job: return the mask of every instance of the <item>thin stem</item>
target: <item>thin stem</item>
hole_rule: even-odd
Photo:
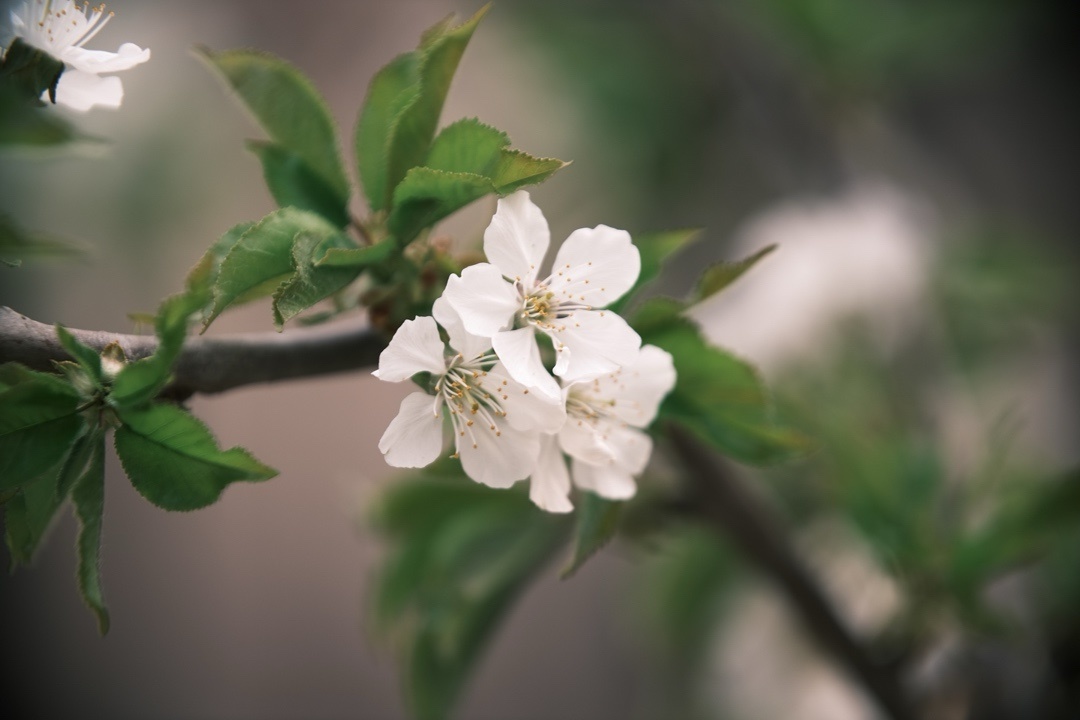
[[[786,533],[762,504],[743,488],[723,467],[713,452],[682,428],[673,425],[666,428],[667,434],[686,469],[693,494],[688,505],[713,530],[727,537],[749,559],[781,588],[806,627],[865,687],[875,698],[883,711],[894,720],[912,720],[915,716],[896,679],[890,670],[874,660],[840,619],[811,574],[806,569],[786,539]]]

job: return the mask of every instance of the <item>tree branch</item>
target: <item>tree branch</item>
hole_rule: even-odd
[[[379,334],[369,329],[359,320],[285,332],[266,332],[217,337],[193,337],[188,339],[174,367],[174,380],[164,394],[172,399],[185,399],[196,393],[213,394],[246,385],[301,378],[354,370],[375,364],[386,343]],[[60,344],[54,327],[28,318],[7,307],[0,306],[0,363],[15,361],[37,370],[52,370],[54,361],[71,360]],[[112,342],[118,342],[130,361],[151,355],[157,348],[157,337],[72,329],[67,328],[83,343],[99,351]]]
[[[914,714],[891,670],[875,661],[839,618],[811,575],[805,568],[785,538],[785,532],[763,505],[745,490],[720,464],[714,453],[682,428],[672,425],[667,428],[667,433],[687,471],[693,494],[689,505],[711,528],[725,536],[782,589],[807,628],[871,693],[888,716],[896,720],[912,720]]]

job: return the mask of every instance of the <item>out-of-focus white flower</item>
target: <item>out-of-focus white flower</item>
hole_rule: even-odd
[[[376,376],[385,381],[400,382],[422,372],[431,373],[434,396],[420,390],[407,396],[378,444],[389,465],[397,467],[423,467],[434,461],[443,450],[443,411],[450,415],[456,449],[465,473],[475,481],[502,489],[531,475],[536,465],[541,434],[556,431],[566,419],[563,406],[525,387],[510,377],[491,351],[490,341],[466,334],[453,310],[440,298],[433,311],[449,335],[452,350],[447,352],[433,317],[420,317],[403,323],[381,355]]]
[[[560,248],[550,275],[539,280],[539,269],[550,242],[550,232],[544,216],[525,191],[520,191],[499,200],[496,212],[484,236],[484,247],[489,263],[476,264],[449,278],[444,295],[471,334],[492,338],[493,349],[513,378],[552,397],[560,397],[559,386],[543,365],[535,336],[537,331],[550,335],[558,354],[553,373],[570,382],[611,373],[633,358],[640,347],[640,338],[619,315],[602,309],[631,289],[640,272],[640,255],[627,232],[602,225],[573,232]]]
[[[657,347],[648,345],[641,348],[627,365],[614,372],[595,379],[568,383],[563,390],[567,420],[557,435],[546,436],[541,442],[539,462],[532,475],[530,497],[541,508],[554,512],[569,512],[572,508],[568,497],[572,478],[574,484],[609,499],[624,500],[633,496],[637,490],[634,477],[644,470],[652,451],[652,440],[640,429],[647,427],[655,417],[662,400],[675,385],[676,375],[671,354]],[[569,473],[562,453],[570,455],[571,465]]]
[[[120,106],[123,98],[123,87],[120,79],[114,76],[102,77],[102,73],[113,73],[129,69],[150,59],[150,51],[131,43],[123,43],[117,52],[87,50],[82,47],[107,24],[113,13],[105,11],[104,3],[93,8],[86,4],[80,5],[73,1],[31,0],[10,12],[13,32],[25,42],[63,62],[66,66],[55,92],[56,102],[79,111],[85,111],[97,106],[115,108]]]
[[[733,244],[735,257],[745,257],[773,243],[780,247],[731,287],[688,311],[710,341],[744,356],[768,372],[778,371],[786,363],[818,356],[830,346],[840,322],[854,316],[866,318],[875,340],[887,351],[909,333],[912,322],[921,315],[932,256],[929,240],[935,232],[934,217],[917,198],[889,185],[867,182],[836,198],[814,202],[787,201],[753,218],[738,232]]]

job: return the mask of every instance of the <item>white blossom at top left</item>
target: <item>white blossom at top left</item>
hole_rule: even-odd
[[[80,5],[73,1],[31,0],[11,11],[10,17],[13,34],[28,44],[62,61],[66,65],[55,92],[56,102],[78,111],[86,111],[97,106],[115,108],[120,106],[124,95],[121,79],[111,75],[103,77],[102,73],[113,73],[129,69],[150,59],[150,51],[131,43],[123,43],[116,52],[84,49],[83,45],[93,38],[113,16],[113,12],[106,12],[104,4],[92,8],[87,4]]]

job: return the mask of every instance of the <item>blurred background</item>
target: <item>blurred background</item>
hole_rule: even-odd
[[[1079,166],[1076,25],[1064,0],[670,0],[502,0],[489,12],[466,53],[444,110],[444,123],[471,115],[508,132],[516,148],[575,162],[533,193],[557,238],[599,222],[637,232],[700,225],[704,239],[675,258],[659,291],[680,296],[705,264],[780,245],[734,287],[691,312],[710,339],[759,365],[784,412],[816,438],[817,452],[781,469],[730,468],[778,514],[845,619],[883,660],[898,666],[923,718],[1078,717],[1080,711],[1080,426],[1077,421]],[[114,626],[103,640],[74,588],[74,520],[58,522],[33,568],[5,578],[0,589],[0,640],[5,696],[23,717],[148,718],[407,718],[392,654],[376,640],[365,603],[383,548],[363,520],[374,498],[395,480],[375,446],[406,390],[358,374],[241,390],[192,402],[224,447],[241,444],[282,474],[266,484],[233,486],[211,509],[170,515],[143,502],[109,458],[102,572]],[[124,107],[72,117],[83,130],[111,141],[103,150],[0,153],[0,209],[28,226],[90,247],[86,260],[0,268],[0,303],[46,323],[131,332],[130,312],[151,312],[223,230],[275,208],[243,140],[261,133],[190,49],[250,46],[276,53],[301,68],[325,95],[351,153],[351,131],[370,76],[450,11],[469,16],[478,7],[440,0],[368,2],[116,2],[113,21],[90,45],[107,50],[129,41],[153,49],[152,61],[124,74]],[[805,635],[780,594],[719,539],[688,526],[668,525],[615,544],[564,583],[553,566],[517,603],[476,670],[456,715],[462,718],[875,718],[875,705]],[[488,199],[465,210],[442,227],[464,247],[477,243],[495,205]],[[271,329],[270,308],[257,304],[222,316],[211,333]]]

